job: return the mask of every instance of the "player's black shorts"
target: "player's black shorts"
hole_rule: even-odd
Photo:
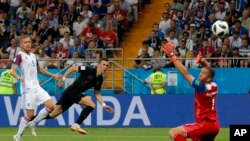
[[[62,94],[61,98],[57,101],[56,105],[61,105],[63,110],[64,111],[68,110],[74,103],[78,104],[81,99],[87,95],[81,93],[81,92],[73,90],[68,87],[67,89],[62,92]]]

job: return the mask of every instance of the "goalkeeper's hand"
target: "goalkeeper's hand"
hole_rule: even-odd
[[[196,58],[196,63],[201,63],[203,58],[201,52],[199,52]]]
[[[162,51],[169,57],[171,57],[175,55],[174,52],[174,44],[170,42],[166,43],[164,46],[163,44]]]

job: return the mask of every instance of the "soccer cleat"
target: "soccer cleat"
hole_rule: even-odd
[[[21,136],[17,135],[14,135],[13,137],[13,141],[21,141]]]
[[[33,122],[28,122],[28,127],[31,129],[31,133],[33,136],[37,136],[36,132],[36,128],[34,124],[31,123]]]
[[[81,128],[79,124],[75,123],[73,125],[72,123],[71,130],[72,131],[76,131],[80,133],[81,134],[87,134],[87,132]]]

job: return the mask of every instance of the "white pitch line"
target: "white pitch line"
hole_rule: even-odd
[[[116,135],[118,136],[110,135],[112,136],[108,135],[79,135],[81,134],[77,135],[69,135],[61,134],[51,135],[53,134],[49,135],[50,134],[46,135],[37,135],[37,138],[42,137],[70,137],[68,136],[73,137],[80,138],[78,137],[94,138],[98,137],[103,138],[122,138],[120,137],[125,138],[166,138],[169,136],[134,136],[124,135],[120,136]],[[0,133],[0,137],[11,137],[14,135],[1,135]],[[32,135],[31,135],[24,135],[22,136],[33,137]]]

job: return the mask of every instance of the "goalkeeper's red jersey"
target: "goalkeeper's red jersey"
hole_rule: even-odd
[[[205,120],[213,120],[213,121],[217,120],[218,117],[217,116],[216,99],[218,88],[217,84],[213,82],[207,83],[205,84],[196,79],[195,78],[192,82],[192,85],[195,89],[195,106],[194,104],[195,112],[195,116],[196,122],[199,122]]]

